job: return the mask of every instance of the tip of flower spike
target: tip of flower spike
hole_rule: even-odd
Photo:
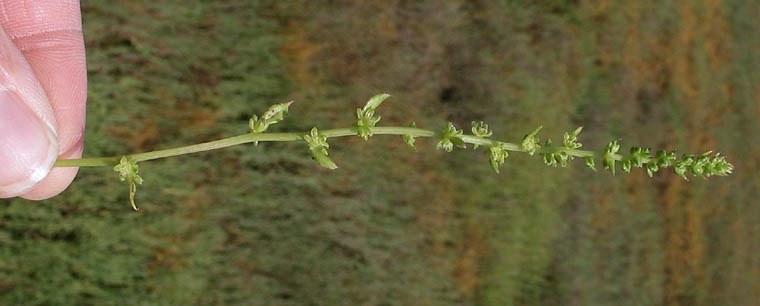
[[[676,174],[685,180],[688,180],[686,173],[690,173],[695,176],[706,178],[713,176],[726,176],[732,173],[733,165],[731,164],[719,153],[712,157],[709,156],[713,151],[708,151],[697,157],[691,154],[684,154],[681,159],[675,162],[673,168]]]

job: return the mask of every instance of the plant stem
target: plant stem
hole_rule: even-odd
[[[249,133],[213,141],[192,145],[135,154],[125,155],[130,159],[138,162],[219,149],[242,144],[256,142],[284,142],[301,141],[308,132],[302,133]],[[119,163],[121,156],[74,159],[65,159],[56,161],[55,167],[98,167],[113,166]],[[432,131],[413,127],[372,127],[371,132],[376,135],[409,135],[415,137],[435,137],[436,133]],[[557,152],[562,150],[566,151],[569,155],[577,157],[598,156],[596,152],[559,147],[544,147],[537,152],[540,153]],[[357,132],[355,128],[342,128],[319,131],[321,134],[329,138],[335,137],[356,136]],[[494,145],[497,141],[470,135],[462,135],[462,140],[466,143],[488,146]],[[525,152],[519,144],[504,143],[506,149],[512,151]],[[617,154],[611,156],[617,160],[621,160],[624,156]]]

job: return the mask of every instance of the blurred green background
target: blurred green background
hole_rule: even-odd
[[[760,2],[750,0],[616,1],[513,0],[509,1],[422,0],[410,1],[108,1],[82,0],[90,85],[85,156],[106,156],[178,146],[246,133],[248,117],[277,102],[296,99],[287,120],[272,127],[273,132],[350,126],[354,110],[379,91],[394,94],[379,110],[385,125],[416,124],[438,130],[447,120],[468,128],[470,120],[484,120],[495,129],[495,139],[517,140],[541,123],[544,135],[558,140],[562,132],[584,125],[583,147],[598,149],[620,136],[623,144],[700,153],[711,148],[721,151],[737,166],[733,176],[684,182],[668,171],[649,179],[640,168],[625,176],[590,172],[578,160],[565,170],[543,166],[541,159],[513,153],[499,176],[492,173],[485,154],[470,151],[438,152],[430,139],[418,140],[419,153],[411,152],[398,137],[332,139],[331,156],[342,167],[334,172],[318,167],[301,143],[250,145],[140,164],[145,183],[138,191],[139,214],[129,209],[127,188],[109,168],[86,168],[63,195],[40,203],[16,199],[0,201],[0,305],[53,305],[756,305],[760,299],[760,234],[758,118],[760,114]]]

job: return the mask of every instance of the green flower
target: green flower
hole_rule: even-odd
[[[471,122],[472,128],[471,130],[473,135],[478,137],[485,138],[491,137],[493,133],[489,128],[487,124],[486,124],[482,121],[473,121]],[[476,149],[480,146],[478,144],[474,144],[474,149]]]
[[[621,170],[627,173],[630,173],[632,166],[632,160],[628,158],[623,158],[625,159],[621,160]]]
[[[688,177],[685,175],[687,170],[689,170],[694,162],[694,155],[690,154],[686,154],[682,156],[681,160],[675,162],[674,167],[674,172],[679,176],[685,180],[688,181]]]
[[[728,162],[723,156],[720,156],[720,153],[717,153],[709,162],[705,167],[705,174],[708,176],[716,175],[721,176],[726,176],[732,173],[733,165]]]
[[[542,154],[544,163],[548,166],[552,166],[556,167],[558,164],[559,159],[555,156],[557,154],[553,153],[544,153]],[[547,139],[544,144],[544,147],[548,147],[552,146],[552,142],[551,139]]]
[[[656,163],[659,168],[663,168],[673,166],[676,160],[677,160],[676,153],[674,152],[668,152],[664,150],[659,150],[656,152],[655,159]]]
[[[383,101],[391,96],[388,94],[385,93],[376,95],[369,99],[366,105],[361,109],[357,109],[356,114],[356,120],[355,126],[358,135],[367,141],[369,137],[373,135],[372,130],[381,119],[381,117],[375,117],[374,113],[377,107],[381,105]]]
[[[311,130],[309,135],[304,135],[303,138],[308,144],[310,152],[314,158],[320,165],[329,169],[334,169],[338,168],[336,164],[328,157],[328,151],[329,145],[327,142],[327,136],[321,135],[316,127]]]
[[[649,177],[653,177],[653,174],[659,170],[659,167],[656,161],[650,161],[645,165],[647,173]]]
[[[567,167],[569,161],[575,158],[565,150],[570,148],[564,147],[566,148],[553,148],[558,151],[543,153],[544,163],[549,166],[554,166]],[[552,146],[552,141],[548,138],[544,145],[544,148],[548,148]]]
[[[579,127],[571,133],[569,133],[565,132],[564,137],[563,143],[566,148],[571,149],[577,149],[583,146],[582,145],[581,143],[577,142],[577,137],[580,133],[582,131],[583,127]]]
[[[536,135],[542,128],[542,126],[538,126],[534,131],[524,137],[521,145],[523,150],[531,156],[532,156],[541,148],[540,139]]]
[[[505,144],[501,142],[494,142],[496,143],[489,148],[490,159],[489,157],[490,163],[494,171],[498,174],[499,172],[499,166],[503,164],[505,160],[509,155],[508,151]]]
[[[644,149],[640,147],[632,147],[630,150],[630,159],[633,165],[634,166],[639,167],[643,167],[643,164],[645,159],[649,159],[650,155],[650,150],[648,149]]]
[[[603,165],[605,169],[607,169],[611,171],[614,176],[615,173],[615,165],[616,161],[614,155],[619,151],[620,147],[617,140],[616,140],[607,144],[604,152],[602,156]]]
[[[441,140],[437,143],[436,148],[444,150],[447,152],[451,152],[455,146],[462,148],[466,148],[464,141],[460,138],[463,134],[463,130],[457,130],[452,122],[448,122],[446,127],[441,133]]]

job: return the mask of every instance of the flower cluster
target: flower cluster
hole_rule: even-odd
[[[654,173],[664,168],[673,167],[673,171],[680,177],[688,181],[687,172],[699,177],[721,176],[725,176],[733,172],[733,166],[719,153],[711,157],[712,151],[708,151],[697,157],[692,154],[684,154],[680,160],[676,157],[676,153],[663,150],[658,150],[653,156],[648,148],[635,147],[631,147],[629,155],[625,156],[616,155],[620,147],[616,140],[607,145],[603,156],[604,166],[614,174],[615,170],[615,161],[618,157],[621,162],[621,170],[627,173],[631,171],[632,167],[644,168],[648,176],[652,177]]]
[[[583,127],[578,127],[571,133],[565,132],[564,137],[563,144],[566,148],[571,149],[577,149],[582,147],[582,144],[578,142],[577,136],[581,133]]]
[[[338,168],[336,164],[328,157],[328,151],[329,145],[327,142],[327,136],[321,135],[315,126],[308,135],[304,135],[303,138],[308,144],[309,150],[313,157],[320,165],[329,169],[334,169]]]
[[[448,122],[446,128],[442,130],[440,137],[440,141],[437,143],[436,148],[441,149],[447,152],[451,152],[455,146],[462,148],[467,148],[463,140],[462,141],[463,130],[457,130],[452,122]]]
[[[643,167],[643,163],[646,158],[647,160],[650,154],[649,149],[645,149],[640,147],[631,147],[629,155],[621,160],[621,170],[627,173],[630,173],[632,166]]]
[[[606,145],[605,149],[602,154],[602,160],[604,168],[611,171],[614,176],[615,170],[616,158],[615,158],[620,149],[620,146],[617,140],[614,140]]]
[[[473,135],[477,137],[486,138],[490,137],[493,133],[489,128],[487,124],[486,124],[482,121],[472,121],[471,123],[472,127],[471,130]],[[480,146],[478,144],[474,144],[474,149],[476,149]]]
[[[284,115],[287,113],[290,106],[295,101],[288,101],[290,102],[281,103],[270,106],[266,112],[260,117],[253,115],[249,122],[249,126],[251,133],[262,133],[266,131],[270,125],[278,122],[284,119]],[[257,140],[254,144],[258,145]]]
[[[534,131],[524,137],[521,144],[522,150],[531,156],[533,156],[541,147],[540,143],[540,139],[536,136],[538,132],[542,129],[542,126],[538,126]]]
[[[122,156],[119,163],[115,166],[114,166],[113,170],[119,173],[120,181],[127,181],[130,187],[130,202],[132,207],[135,211],[139,211],[139,209],[136,205],[134,200],[136,192],[136,185],[143,183],[143,179],[139,176],[139,167],[135,161],[125,156]]]
[[[661,168],[665,168],[668,167],[673,166],[677,159],[675,152],[668,152],[664,150],[658,150],[654,158],[649,161],[645,166],[648,176],[650,177]]]
[[[566,167],[569,161],[573,160],[575,156],[568,153],[568,150],[573,150],[582,147],[582,144],[578,142],[577,136],[579,135],[583,127],[579,127],[571,133],[565,132],[563,142],[563,147],[556,148],[552,151],[543,153],[543,157],[545,165]],[[552,140],[548,138],[543,147],[552,147]],[[590,166],[593,170],[593,158],[591,161],[592,165]]]
[[[675,162],[674,167],[674,172],[687,181],[688,179],[685,174],[689,170],[693,175],[701,177],[709,177],[714,175],[721,176],[725,176],[732,173],[733,169],[733,165],[731,164],[719,153],[712,157],[709,156],[713,151],[708,151],[697,157],[693,155],[689,154],[684,155],[680,160]]]
[[[494,142],[496,143],[489,148],[489,154],[490,156],[489,160],[492,167],[494,171],[498,174],[500,165],[504,164],[505,160],[509,155],[509,153],[505,143],[501,142]]]
[[[374,113],[377,107],[385,100],[391,96],[388,94],[384,93],[373,96],[362,109],[356,109],[356,120],[355,126],[358,136],[362,137],[366,142],[369,137],[373,135],[371,128],[375,127],[377,123],[381,120],[381,117],[375,117]]]

